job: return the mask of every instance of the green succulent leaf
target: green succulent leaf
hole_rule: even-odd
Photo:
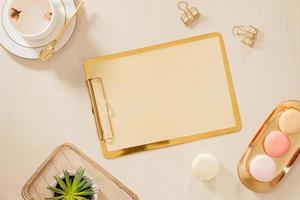
[[[68,189],[66,185],[63,180],[59,177],[58,176],[54,176],[54,178],[56,181],[64,191],[68,191]]]
[[[49,185],[48,189],[56,193],[64,195],[65,193],[66,195],[66,192],[60,189],[50,186]]]
[[[78,191],[83,191],[92,187],[92,183],[88,181],[86,182],[84,183],[86,184],[81,185],[83,186],[78,187]]]
[[[78,186],[78,185],[82,179],[85,171],[83,168],[79,168],[77,171],[72,184],[71,191],[75,192],[76,190],[77,192]]]
[[[88,191],[77,192],[79,193],[74,193],[74,195],[81,196],[86,196],[94,194],[93,193],[93,191],[91,190],[86,190]]]
[[[72,183],[71,185],[70,175],[68,171],[66,170],[63,171],[64,175],[64,178],[65,176],[67,186],[69,190],[70,190]]]

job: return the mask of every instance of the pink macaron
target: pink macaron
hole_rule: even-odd
[[[265,137],[264,142],[264,148],[267,154],[272,157],[281,157],[285,155],[289,151],[291,144],[291,142],[287,135],[283,133],[280,131],[272,131]]]

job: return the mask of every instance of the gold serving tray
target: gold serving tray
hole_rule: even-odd
[[[275,178],[268,182],[264,182],[258,181],[252,177],[250,173],[249,166],[251,161],[256,155],[261,154],[266,154],[264,150],[263,143],[265,138],[271,131],[276,130],[280,130],[278,124],[278,120],[282,112],[286,110],[291,108],[296,109],[300,111],[300,101],[294,101],[293,100],[284,102],[277,107],[270,115],[263,124],[254,137],[250,143],[245,153],[242,157],[238,165],[238,174],[243,184],[248,188],[253,191],[258,192],[266,192],[270,190],[276,186],[287,174],[289,172],[300,153],[300,134],[289,134],[288,136],[292,142],[291,143],[291,147],[289,151],[285,156],[276,158],[277,157],[272,157],[275,162],[277,166],[277,170]]]

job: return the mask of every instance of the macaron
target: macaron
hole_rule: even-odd
[[[295,134],[300,133],[300,113],[298,110],[294,109],[289,109],[285,111],[280,115],[278,122],[279,127],[281,131],[287,134]]]
[[[273,159],[269,156],[265,154],[261,154],[256,156],[251,160],[250,167],[250,173],[252,177],[259,181],[263,182],[267,182],[272,180],[275,176],[277,168],[275,163]]]
[[[285,155],[289,150],[291,146],[291,142],[287,135],[283,133],[280,131],[272,131],[265,137],[264,142],[264,148],[267,154],[271,156],[272,157],[281,157]]]
[[[217,173],[219,168],[219,164],[216,158],[213,156],[209,154],[205,153],[201,153],[195,157],[192,163],[192,170],[194,175],[198,177],[202,180],[209,180],[215,177]]]

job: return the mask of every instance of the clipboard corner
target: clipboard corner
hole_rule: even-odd
[[[212,34],[217,37],[223,40],[223,34],[220,32],[213,32]]]
[[[86,60],[83,65],[84,72],[86,80],[87,82],[88,80],[91,76],[90,69],[90,65],[92,64],[93,60],[91,59],[87,60]]]

